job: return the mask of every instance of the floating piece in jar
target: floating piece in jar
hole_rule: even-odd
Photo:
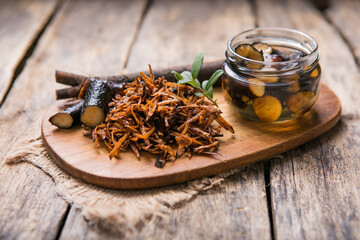
[[[250,100],[250,98],[248,96],[244,95],[243,94],[241,98],[244,103],[248,103]]]
[[[299,81],[297,80],[293,80],[295,81],[291,82],[287,89],[287,91],[291,93],[295,93],[299,91],[300,89]]]
[[[223,75],[221,79],[222,87],[225,91],[229,92],[230,90],[229,83],[229,79]]]
[[[72,127],[79,119],[83,104],[83,100],[78,103],[73,105],[58,113],[57,113],[51,117],[50,116],[49,122],[53,125],[57,126],[57,127],[66,129]]]
[[[104,121],[107,112],[108,106],[109,101],[110,103],[111,97],[111,90],[108,86],[108,82],[106,81],[95,80],[91,80],[86,90],[84,97],[84,103],[81,114],[80,120],[84,125],[92,128],[95,127]]]
[[[223,88],[222,91],[223,94],[225,99],[226,100],[230,102],[232,102],[232,99],[227,90]]]
[[[303,92],[299,92],[288,97],[287,102],[287,106],[288,108],[291,112],[296,113],[306,111],[310,108],[311,108],[315,101],[315,95],[313,92],[309,91],[301,91]]]
[[[260,61],[264,61],[263,54],[259,51],[255,49],[255,48],[248,44],[241,44],[243,45],[239,45],[236,49],[236,53],[242,56],[253,60]]]
[[[271,54],[267,55],[264,55],[264,61],[267,62],[282,62],[283,60],[280,55],[276,54]]]
[[[305,54],[305,53],[299,50],[294,48],[290,48],[277,46],[275,47],[273,47],[273,53],[279,55],[283,61],[297,60],[306,55]]]
[[[311,72],[310,77],[315,78],[317,78],[319,76],[319,72],[318,68],[316,68]]]
[[[269,83],[278,82],[279,78],[274,74],[277,70],[277,69],[270,67],[264,67],[263,69],[262,67],[262,71],[265,73],[263,75],[259,75],[258,78],[260,80],[264,82],[265,82]],[[266,72],[271,72],[267,74]]]
[[[282,81],[290,84],[289,85],[287,88],[287,91],[291,93],[294,93],[299,91],[300,90],[300,86],[299,82],[300,76],[297,74],[294,74],[284,77]]]
[[[304,71],[306,71],[310,70],[312,66],[311,65],[305,68],[304,67]]]
[[[256,42],[258,43],[253,43],[252,45],[254,48],[260,52],[262,51],[263,54],[272,54],[273,50],[271,46],[267,44],[260,42]]]
[[[300,79],[300,78],[299,74],[290,74],[292,75],[283,76],[282,81],[287,82],[298,80]]]
[[[248,58],[252,60],[260,61],[264,61],[264,59],[263,54],[249,44],[240,44],[236,49],[236,53],[246,58]],[[253,69],[261,69],[262,65],[260,64],[249,62],[247,62],[246,65],[248,68]]]
[[[257,97],[262,97],[265,93],[265,83],[259,80],[255,79],[248,79],[249,83],[249,88],[251,93],[255,95]]]
[[[290,54],[289,60],[291,61],[300,59],[305,56],[305,53],[301,52],[303,51],[298,50],[297,52],[291,55]]]
[[[266,95],[266,96],[261,97],[254,100],[253,108],[254,108],[255,113],[259,119],[261,121],[268,122],[272,122],[277,120],[280,116],[282,112],[282,107],[280,101],[276,98],[275,97]]]

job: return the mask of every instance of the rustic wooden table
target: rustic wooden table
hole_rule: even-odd
[[[360,239],[360,83],[359,63],[360,53],[359,1],[332,1],[327,9],[319,10],[312,2],[279,0],[273,1],[258,0],[198,1],[58,1],[27,0],[8,1],[2,0],[0,4],[0,152],[2,156],[23,137],[21,132],[36,120],[36,116],[55,101],[54,94],[54,70],[59,69],[85,74],[107,75],[126,71],[131,72],[145,69],[149,62],[156,68],[190,63],[199,51],[205,52],[206,60],[223,59],[227,40],[238,32],[258,26],[278,26],[294,28],[307,32],[318,41],[321,53],[322,79],[341,99],[343,108],[342,118],[336,126],[326,134],[276,158],[251,165],[225,181],[222,187],[205,192],[191,201],[173,210],[170,219],[155,224],[151,222],[141,228],[139,239],[251,239]],[[13,239],[82,239],[123,238],[129,236],[96,231],[84,219],[77,210],[56,194],[54,181],[38,168],[28,164],[22,164],[10,166],[2,164],[0,170],[0,238]]]

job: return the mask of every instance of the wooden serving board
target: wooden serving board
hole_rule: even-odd
[[[320,96],[314,109],[303,117],[295,120],[283,123],[265,123],[248,121],[235,114],[223,98],[220,89],[214,90],[214,98],[218,99],[220,107],[224,113],[223,115],[235,129],[234,135],[222,129],[225,136],[221,138],[220,146],[218,150],[219,155],[195,155],[190,159],[182,157],[173,162],[167,162],[161,170],[153,165],[155,156],[141,152],[141,161],[137,159],[132,151],[121,152],[120,157],[109,160],[108,156],[109,152],[105,147],[96,148],[90,138],[82,136],[84,131],[80,126],[70,129],[59,129],[48,122],[50,116],[64,108],[65,100],[58,101],[47,110],[42,121],[42,135],[43,141],[48,151],[55,161],[69,174],[82,180],[102,187],[129,189],[146,188],[169,185],[215,174],[256,162],[276,155],[296,147],[326,132],[336,124],[340,118],[341,106],[339,99],[326,85],[322,84],[320,88]]]

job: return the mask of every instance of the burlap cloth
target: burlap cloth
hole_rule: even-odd
[[[19,162],[25,161],[39,168],[51,177],[55,183],[57,193],[64,199],[74,207],[79,208],[84,217],[94,225],[115,227],[122,231],[129,230],[132,232],[136,231],[135,225],[141,221],[146,222],[155,219],[161,219],[168,216],[172,209],[180,204],[188,201],[197,194],[220,184],[227,177],[239,171],[235,170],[217,175],[196,180],[181,184],[158,188],[139,190],[113,190],[95,186],[84,182],[71,176],[62,170],[53,160],[46,150],[40,137],[33,137],[26,140],[17,141],[14,148],[6,152],[10,153],[5,158],[5,163],[14,165]],[[36,125],[37,131],[39,133],[40,129]]]

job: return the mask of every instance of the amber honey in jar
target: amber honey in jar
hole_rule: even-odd
[[[319,53],[316,41],[308,35],[302,32],[295,30],[283,28],[257,28],[240,33],[233,37],[228,43],[226,54],[226,60],[223,65],[222,90],[225,98],[235,111],[245,118],[256,121],[271,122],[287,121],[301,116],[310,111],[314,106],[319,94],[319,85],[321,70],[319,63]]]

